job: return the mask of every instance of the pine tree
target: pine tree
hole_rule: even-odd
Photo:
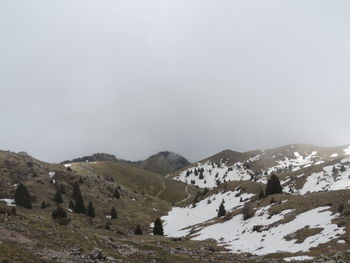
[[[120,199],[120,193],[118,189],[119,188],[115,188],[114,192],[113,193],[113,198]]]
[[[282,187],[281,187],[279,178],[274,174],[272,174],[270,178],[268,180],[266,188],[265,195],[266,196],[274,194],[282,193]]]
[[[113,206],[110,213],[112,219],[117,219],[117,212],[115,208]]]
[[[156,235],[164,235],[163,226],[161,221],[160,218],[157,218],[154,223],[153,234]]]
[[[261,190],[259,194],[259,199],[263,199],[265,195],[264,194],[263,190]]]
[[[85,214],[86,212],[86,210],[83,199],[79,186],[80,185],[76,182],[73,186],[73,193],[72,197],[75,199],[74,212],[76,213],[80,213]]]
[[[59,185],[59,189],[61,193],[62,194],[66,194],[65,188],[66,187],[62,184]]]
[[[141,225],[137,225],[134,231],[134,234],[137,235],[143,235],[143,232],[140,226]]]
[[[54,197],[54,201],[58,204],[59,204],[63,203],[63,199],[61,193],[62,192],[58,189],[56,192],[56,193]]]
[[[15,194],[15,201],[18,206],[21,206],[25,208],[30,209],[32,208],[31,197],[25,185],[21,183],[20,183],[17,188]]]
[[[219,207],[218,213],[218,217],[221,217],[226,215],[226,208],[225,210],[224,202],[221,202],[220,206]]]
[[[73,202],[71,199],[68,205],[68,208],[72,210],[73,211],[74,211],[74,207],[75,207]]]
[[[86,213],[87,213],[87,214],[90,218],[94,218],[95,216],[95,210],[91,201],[90,201],[88,205]]]
[[[51,215],[53,219],[63,218],[67,218],[67,213],[61,206],[57,206],[57,208],[56,209],[52,211]]]

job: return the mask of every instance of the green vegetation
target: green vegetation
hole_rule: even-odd
[[[162,222],[160,218],[157,218],[154,223],[153,232],[154,235],[164,235],[163,227]]]
[[[282,193],[282,188],[280,182],[280,181],[277,175],[273,174],[272,174],[270,178],[268,180],[265,193],[265,196]]]
[[[28,209],[32,209],[32,206],[31,197],[28,191],[26,186],[24,184],[20,183],[17,188],[16,190],[15,197],[15,201],[18,206],[21,206]]]

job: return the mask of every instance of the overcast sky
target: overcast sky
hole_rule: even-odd
[[[0,150],[25,151],[42,160],[54,162],[97,152],[108,152],[123,158],[134,160],[142,159],[161,150],[176,151],[194,162],[225,149],[243,151],[295,143],[306,143],[322,145],[350,144],[350,1],[293,0],[289,1],[234,0],[78,0],[37,1],[0,0]]]

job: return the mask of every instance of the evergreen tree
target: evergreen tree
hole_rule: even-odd
[[[115,188],[114,192],[113,193],[113,198],[120,199],[120,193],[118,189],[119,188]]]
[[[117,212],[115,208],[113,206],[110,213],[112,219],[117,219]]]
[[[52,211],[51,215],[53,219],[63,218],[67,218],[67,213],[61,206],[57,206],[57,208],[56,209]]]
[[[72,210],[73,211],[74,211],[74,207],[75,207],[73,202],[71,199],[68,205],[68,208]]]
[[[56,192],[56,193],[54,197],[54,201],[58,204],[59,204],[63,203],[63,199],[61,193],[62,192],[58,189]]]
[[[67,217],[67,213],[65,209],[58,205],[56,209],[52,211],[51,216],[55,221],[61,225],[68,225],[70,221],[71,220]]]
[[[153,234],[156,235],[164,235],[163,226],[161,221],[160,218],[157,218],[154,223]]]
[[[261,190],[259,194],[259,199],[263,199],[265,195],[264,194],[263,190]]]
[[[218,213],[218,217],[222,217],[222,216],[226,215],[226,210],[224,205],[224,201],[223,203],[222,201],[219,207]]]
[[[62,194],[66,194],[65,188],[66,187],[62,184],[59,185],[59,189],[61,193]]]
[[[90,218],[94,218],[95,216],[95,210],[93,206],[91,200],[88,205],[86,213],[87,213],[87,214]]]
[[[270,178],[268,180],[266,188],[265,195],[266,196],[274,194],[282,193],[282,189],[279,178],[274,174],[272,174]]]
[[[79,186],[80,185],[76,182],[73,186],[73,194],[72,196],[75,200],[74,212],[76,213],[80,213],[85,214],[86,212],[86,210],[83,199]]]
[[[141,225],[137,225],[134,231],[134,234],[137,235],[143,235],[143,232],[140,226]]]
[[[25,208],[30,209],[32,208],[31,197],[25,185],[21,183],[20,183],[17,188],[15,194],[15,201],[18,206],[21,206]]]

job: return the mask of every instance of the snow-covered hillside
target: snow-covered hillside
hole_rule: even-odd
[[[304,252],[308,251],[311,247],[317,247],[319,244],[326,243],[333,239],[337,239],[339,235],[345,234],[344,228],[339,227],[331,221],[340,215],[336,214],[334,215],[329,211],[329,207],[320,207],[310,210],[298,215],[291,221],[274,226],[272,225],[283,219],[294,210],[285,210],[278,214],[270,216],[268,212],[269,206],[258,209],[256,212],[257,215],[245,221],[243,219],[242,214],[238,215],[223,223],[218,223],[204,228],[199,231],[199,235],[192,239],[203,240],[212,238],[224,245],[234,252],[248,252],[259,255],[275,253],[280,251],[294,253],[299,251]],[[309,236],[302,242],[298,242],[293,234],[306,227],[312,229],[321,229],[317,234]],[[255,230],[258,225],[260,230]]]
[[[180,207],[175,207],[171,210],[167,216],[161,217],[165,221],[164,226],[165,234],[174,237],[185,236],[189,234],[191,230],[190,226],[205,222],[209,220],[217,218],[217,210],[222,201],[223,202],[227,211],[239,208],[253,196],[253,194],[246,193],[242,193],[237,188],[236,190],[223,193],[218,193],[207,198],[201,201],[194,205],[190,205],[184,208]]]
[[[293,145],[275,150],[261,151],[257,154],[238,162],[230,162],[230,160],[224,159],[213,161],[209,158],[204,161],[198,162],[174,175],[174,179],[203,188],[207,188],[211,189],[226,181],[254,181],[266,184],[269,176],[273,173],[281,175],[284,191],[295,194],[319,191],[346,189],[350,187],[350,167],[346,164],[350,163],[347,157],[350,153],[350,146],[328,150],[316,148],[318,151],[308,148],[309,152],[301,151],[300,146]],[[310,175],[305,170],[316,166],[320,167],[324,166],[324,171]],[[307,178],[303,189],[300,188],[300,183],[296,184],[294,180],[301,177]],[[283,173],[296,173],[300,171],[297,176],[289,177],[284,177]],[[327,163],[338,159],[338,164],[333,165],[334,167],[327,166]],[[337,173],[333,172],[337,169]]]
[[[255,211],[255,215],[251,218],[247,220],[243,220],[243,214],[238,214],[225,221],[214,221],[217,217],[217,209],[224,198],[226,208],[230,211],[241,209],[244,202],[240,202],[241,197],[246,202],[253,196],[250,194],[243,194],[238,198],[239,191],[231,191],[224,193],[218,193],[203,200],[194,207],[190,206],[183,208],[175,207],[168,215],[163,217],[165,235],[173,237],[189,236],[194,240],[216,239],[218,243],[236,253],[245,252],[249,252],[258,255],[274,253],[283,251],[293,253],[301,251],[306,252],[311,248],[330,241],[334,239],[339,239],[345,232],[343,227],[339,227],[331,222],[340,215],[338,214],[332,214],[328,207],[318,207],[300,214],[295,214],[294,209],[286,209],[278,213],[269,214],[269,209],[276,204],[261,207]],[[300,231],[304,228],[317,230],[300,242],[297,237],[296,232]],[[282,220],[286,220],[286,222],[281,223]]]
[[[206,162],[202,164],[198,162],[196,166],[181,172],[175,179],[184,182],[188,184],[193,184],[199,187],[204,188],[213,188],[222,182],[227,181],[246,181],[251,179],[254,173],[250,170],[242,163],[238,162],[233,165],[229,166],[225,161],[221,161],[220,163]]]

